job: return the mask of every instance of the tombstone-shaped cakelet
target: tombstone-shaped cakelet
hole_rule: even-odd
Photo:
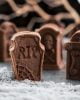
[[[41,38],[39,34],[35,32],[23,31],[24,32],[20,32],[14,35],[11,40],[10,52],[12,60],[14,75],[16,79],[21,80],[27,79],[37,81],[41,80],[42,66],[44,57],[44,53],[45,49],[43,45],[41,43]]]
[[[3,22],[0,27],[0,54],[1,52],[0,57],[0,61],[10,61],[11,59],[9,53],[10,40],[13,34],[14,34],[18,31],[15,25],[16,24],[14,24],[10,22]]]
[[[80,80],[80,31],[77,31],[71,38],[70,42],[65,44],[65,48],[67,51],[67,60],[66,67],[67,73],[66,71],[67,76],[66,74],[67,79],[78,80]]]
[[[53,70],[51,69],[57,70],[58,69],[62,69],[64,66],[62,58],[62,36],[60,32],[59,33],[59,29],[57,25],[49,23],[50,24],[46,24],[41,27],[42,28],[35,30],[40,33],[41,37],[41,41],[43,45],[44,43],[45,48],[44,63],[43,62],[44,66],[43,64],[44,69],[49,69]]]

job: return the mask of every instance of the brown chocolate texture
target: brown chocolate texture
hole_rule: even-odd
[[[45,50],[43,45],[40,42],[40,38],[39,34],[35,32],[34,34],[34,32],[30,33],[32,32],[28,32],[24,31],[26,32],[21,32],[13,36],[11,45],[10,50],[10,52],[12,60],[14,74],[16,78],[16,79],[21,80],[27,79],[37,81],[41,80],[42,67],[44,55],[44,50]]]
[[[73,34],[69,43],[66,43],[65,49],[67,50],[67,62],[66,66],[67,72],[66,71],[67,77],[67,79],[78,80],[80,80],[80,31],[77,31],[74,35]]]
[[[41,36],[41,42],[44,44],[45,48],[44,63],[43,67],[45,68],[43,69],[62,69],[64,65],[63,63],[62,56],[62,36],[60,32],[59,31],[58,25],[57,27],[55,24],[49,23],[51,24],[46,24],[41,27],[41,28],[37,30],[40,34]]]
[[[5,22],[1,24],[0,29],[0,39],[1,47],[0,51],[1,55],[0,57],[0,61],[10,61],[11,60],[9,52],[10,40],[14,33],[15,34],[18,30],[16,26],[14,26],[16,25],[10,22]]]

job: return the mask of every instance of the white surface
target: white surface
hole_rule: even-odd
[[[28,80],[20,81],[12,80],[12,73],[11,69],[8,68],[11,66],[7,65],[0,65],[1,66],[0,69],[0,100],[80,100],[80,82],[76,81],[67,81],[65,75],[65,70],[57,71],[44,71],[43,74],[43,81],[39,82],[32,82]]]

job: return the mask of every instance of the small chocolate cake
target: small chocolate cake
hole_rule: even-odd
[[[67,72],[66,71],[67,75],[66,74],[67,78],[67,79],[78,80],[80,80],[80,31],[78,31],[73,35],[72,36],[69,43],[66,43],[65,48],[67,51],[67,62],[66,66]]]
[[[64,65],[63,63],[62,56],[62,36],[60,32],[59,33],[59,29],[57,25],[55,24],[50,23],[48,24],[43,25],[40,29],[36,30],[36,31],[40,33],[41,37],[41,41],[43,45],[44,43],[45,48],[44,63],[43,62],[44,66],[43,64],[44,69],[56,69],[54,70],[58,69],[62,69]]]
[[[16,26],[14,26],[16,25],[10,22],[5,22],[1,24],[0,29],[0,53],[1,53],[0,57],[0,61],[10,61],[11,59],[9,53],[10,40],[14,33],[15,34],[18,30]]]
[[[27,79],[35,81],[37,81],[41,80],[42,67],[44,56],[45,49],[43,45],[41,43],[41,38],[39,34],[35,32],[23,31],[24,32],[20,32],[14,35],[11,40],[10,52],[12,60],[14,75],[17,78],[15,79],[22,80]]]

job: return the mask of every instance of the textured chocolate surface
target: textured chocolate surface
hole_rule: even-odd
[[[10,40],[14,33],[15,34],[17,32],[17,28],[16,27],[13,23],[9,22],[5,22],[1,24],[0,29],[0,38],[1,38],[3,39],[0,39],[1,45],[2,46],[0,50],[0,53],[2,53],[0,57],[0,61],[10,61],[11,60],[9,52]]]
[[[80,80],[80,41],[79,37],[80,39],[79,35],[80,37],[80,32],[76,32],[78,33],[75,33],[72,37],[70,42],[66,44],[66,47],[65,47],[67,51],[67,65],[66,66],[67,70],[66,74],[67,72],[67,79]]]
[[[21,34],[21,32],[13,36],[10,50],[12,59],[13,68],[16,79],[21,80],[27,79],[32,80],[38,81],[41,80],[42,65],[44,56],[44,47],[40,42],[40,38],[39,34],[35,32],[36,33],[32,32],[33,33],[29,32],[22,32]]]
[[[45,24],[45,25],[41,27],[38,31],[40,34],[42,38],[41,37],[41,42],[45,45],[45,49],[44,62],[44,66],[43,64],[44,68],[45,69],[59,69],[63,68],[62,53],[62,41],[61,43],[62,39],[61,41],[61,35],[57,26],[53,24]]]

